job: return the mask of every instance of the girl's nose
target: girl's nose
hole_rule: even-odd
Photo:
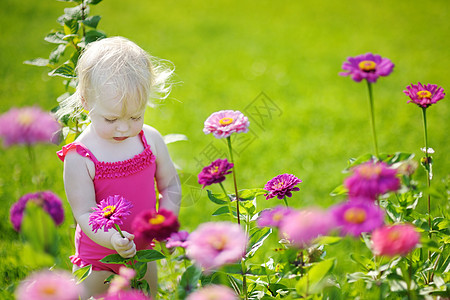
[[[119,132],[126,132],[129,128],[128,122],[124,121],[121,121],[117,123],[116,131],[117,130]]]

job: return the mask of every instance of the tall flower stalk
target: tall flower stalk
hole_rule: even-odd
[[[378,146],[376,132],[375,120],[374,111],[374,104],[373,97],[372,84],[368,81],[367,81],[369,100],[370,120],[372,135],[374,151],[377,158],[379,158]]]
[[[427,177],[427,186],[428,190],[427,195],[428,220],[429,230],[430,228],[429,234],[429,238],[431,238],[431,231],[432,227],[431,216],[431,196],[429,190],[431,186],[431,180],[432,176],[431,169],[431,157],[429,156],[428,143],[427,123],[426,112],[426,108],[422,107],[423,117],[424,134],[425,154],[425,163],[424,161]]]

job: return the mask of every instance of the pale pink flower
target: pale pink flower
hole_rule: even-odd
[[[100,297],[99,299],[104,300],[151,300],[152,298],[143,294],[143,292],[139,290],[122,290],[115,294],[108,294]]]
[[[292,209],[288,207],[281,206],[277,206],[276,208],[263,210],[257,220],[257,223],[258,227],[279,227],[286,217],[288,215],[293,212],[293,209]]]
[[[238,297],[231,288],[225,286],[219,285],[211,284],[196,291],[190,294],[187,298],[187,300],[238,300],[239,298]]]
[[[171,234],[169,238],[167,240],[166,246],[167,248],[171,248],[178,247],[187,248],[188,242],[187,240],[189,236],[189,233],[186,231],[179,231]]]
[[[135,277],[136,273],[134,269],[123,266],[121,266],[119,270],[119,274],[114,277],[111,281],[110,283],[110,287],[108,289],[108,294],[116,294],[120,292],[121,290],[125,290],[130,287],[130,281]]]
[[[397,225],[385,226],[377,229],[373,232],[372,237],[372,249],[374,254],[380,256],[387,256],[392,257],[397,255],[404,256],[414,249],[419,242],[420,238],[420,234],[413,225],[407,224],[395,224]]]
[[[204,123],[204,127],[203,132],[206,134],[213,133],[214,137],[219,138],[225,138],[229,137],[233,133],[244,133],[248,132],[249,123],[248,118],[239,111],[227,110],[221,110],[223,111],[216,112],[209,116]]]

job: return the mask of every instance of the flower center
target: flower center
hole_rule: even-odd
[[[367,72],[375,70],[377,65],[376,64],[375,62],[368,60],[363,60],[365,61],[361,61],[358,65],[360,69],[361,70]]]
[[[283,216],[283,214],[281,213],[274,213],[272,219],[272,220],[277,222],[282,220]]]
[[[21,112],[18,117],[18,121],[21,125],[26,126],[28,126],[32,124],[34,120],[33,115],[31,113],[27,112]]]
[[[103,216],[106,218],[110,217],[115,211],[116,207],[117,206],[111,205],[104,207],[102,211],[103,211]]]
[[[157,215],[153,218],[151,218],[149,219],[149,223],[152,225],[158,225],[164,222],[166,218],[163,215],[159,214]]]
[[[44,296],[51,296],[56,294],[56,288],[50,285],[46,285],[42,287],[40,291],[41,291],[41,295]]]
[[[274,189],[282,189],[284,186],[284,181],[280,181],[275,184],[274,185]]]
[[[345,211],[344,218],[347,222],[352,223],[359,224],[363,223],[366,219],[366,211],[360,208],[349,208],[346,212]]]
[[[377,165],[370,164],[368,165],[364,165],[359,168],[359,174],[363,177],[367,179],[370,179],[380,174],[382,170],[381,166]]]
[[[234,121],[233,118],[227,117],[225,117],[219,120],[220,125],[224,126],[227,125],[231,124]]]
[[[210,169],[210,173],[213,174],[218,173],[219,169],[219,167],[217,166],[215,166]]]
[[[223,250],[225,247],[228,241],[228,239],[227,237],[223,235],[220,235],[215,237],[213,236],[209,241],[211,246],[215,249],[219,251]]]
[[[430,92],[426,90],[424,90],[417,92],[417,94],[416,95],[420,98],[418,99],[430,98],[432,96],[431,92]]]
[[[400,234],[398,230],[392,230],[392,231],[388,233],[388,239],[393,242],[395,242],[400,236]]]

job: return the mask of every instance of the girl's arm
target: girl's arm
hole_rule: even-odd
[[[96,243],[107,248],[115,250],[123,257],[131,257],[135,255],[136,250],[133,240],[134,236],[127,232],[123,231],[125,238],[122,238],[118,232],[114,229],[110,229],[106,233],[102,228],[95,233],[89,224],[89,215],[93,212],[91,208],[96,206],[94,185],[89,173],[87,164],[92,162],[76,153],[75,151],[70,151],[66,156],[64,162],[64,182],[66,194],[68,200],[75,218],[84,233]]]

